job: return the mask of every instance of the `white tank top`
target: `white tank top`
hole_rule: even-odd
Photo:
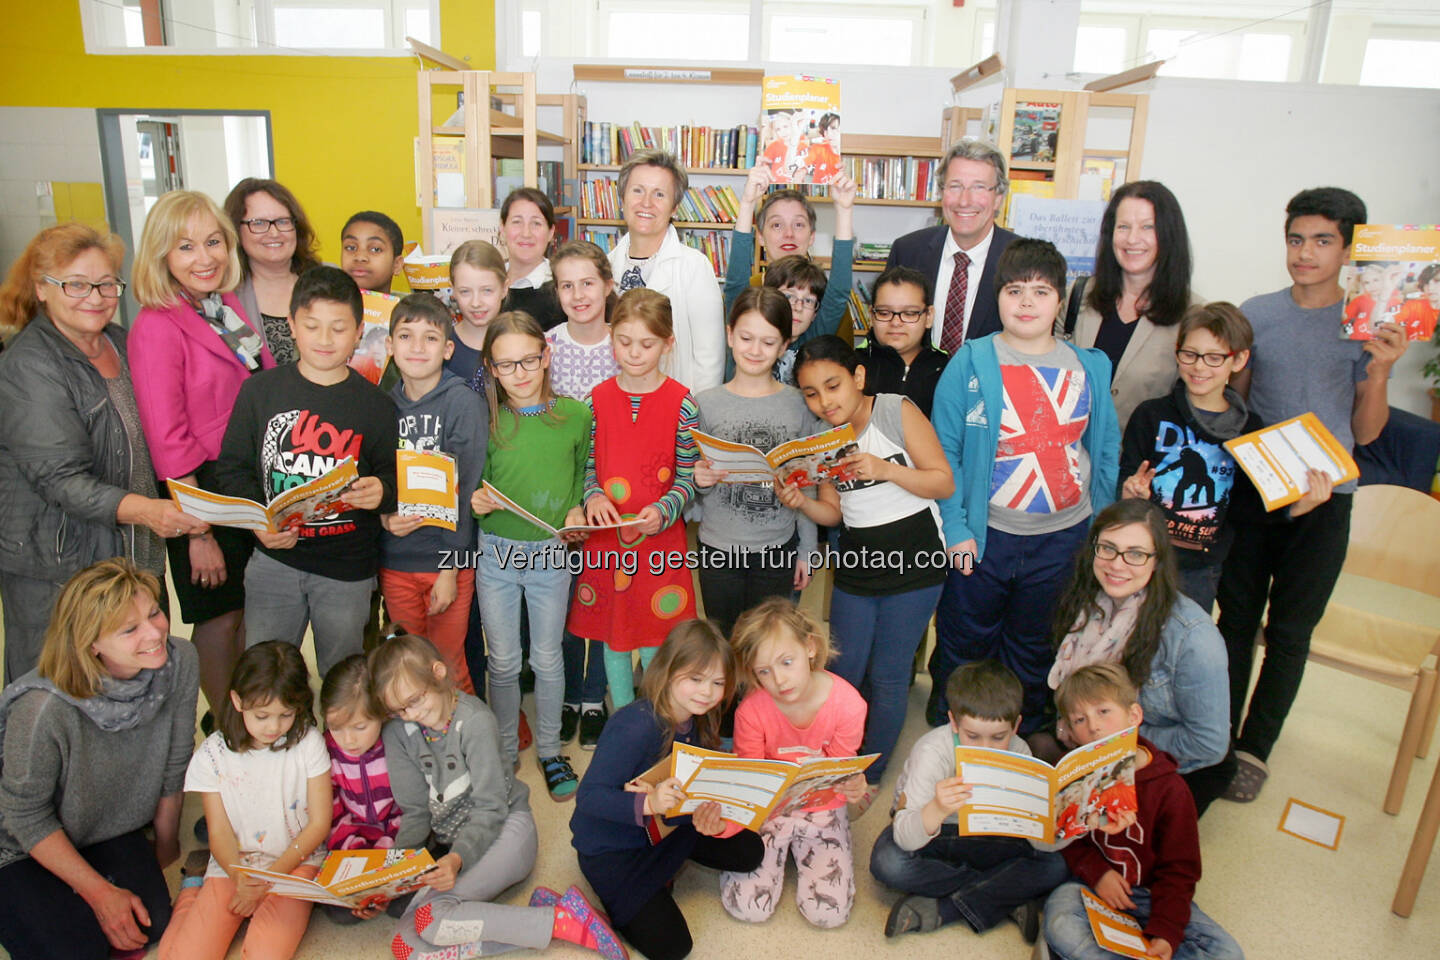
[[[938,530],[941,516],[934,500],[920,497],[889,481],[880,482],[854,480],[837,484],[844,524],[852,528],[874,527],[908,517],[927,509],[932,512]],[[906,399],[899,394],[877,394],[869,422],[857,439],[858,450],[909,467],[914,466],[904,447],[904,435],[901,411]]]

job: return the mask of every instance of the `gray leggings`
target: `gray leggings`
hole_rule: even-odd
[[[438,927],[442,920],[451,933],[458,924],[473,925],[475,940],[480,941],[480,955],[497,954],[521,947],[543,949],[550,943],[554,920],[554,908],[503,905],[490,902],[508,888],[528,877],[535,865],[538,848],[538,833],[532,813],[526,808],[509,814],[495,840],[477,862],[464,866],[451,890],[438,894],[426,888],[414,897],[399,922],[397,932],[417,960],[438,950],[415,932],[414,914],[422,905],[429,904]]]

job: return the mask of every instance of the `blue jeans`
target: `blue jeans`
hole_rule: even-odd
[[[564,684],[562,645],[565,619],[568,610],[571,575],[565,563],[565,546],[556,540],[517,541],[482,533],[476,575],[483,622],[486,626],[490,696],[489,703],[495,714],[505,755],[512,764],[518,759],[518,718],[521,698],[519,679],[522,662],[519,616],[523,594],[530,628],[530,662],[535,674],[535,745],[539,758],[560,755],[560,715]]]
[[[1049,893],[1070,875],[1061,854],[1036,850],[1029,842],[1015,838],[958,836],[955,824],[942,824],[940,833],[921,849],[907,852],[895,843],[892,826],[885,827],[872,848],[870,871],[883,885],[902,892],[951,901],[974,931],[983,932],[1002,922],[1017,907]]]
[[[835,587],[832,591],[830,625],[838,654],[830,669],[858,689],[869,705],[862,753],[880,753],[879,757],[866,771],[867,782],[873,785],[881,780],[904,724],[914,658],[942,589],[939,584],[902,593],[882,596],[861,596]]]
[[[1050,896],[1045,905],[1043,933],[1054,960],[1112,960],[1116,955],[1100,947],[1095,941],[1081,895],[1084,885],[1078,882],[1068,882],[1057,888]],[[1190,920],[1185,929],[1182,944],[1172,944],[1174,960],[1243,960],[1244,955],[1236,940],[1192,902]],[[1144,926],[1150,917],[1151,898],[1147,888],[1134,887],[1129,894],[1137,909],[1127,912]]]
[[[937,644],[928,664],[933,688],[927,709],[927,720],[932,727],[947,722],[943,696],[946,680],[956,667],[974,661],[994,659],[1014,671],[1024,687],[1021,733],[1027,735],[1041,727],[1051,693],[1046,680],[1054,659],[1051,631],[1057,598],[1073,569],[1076,554],[1088,537],[1089,517],[1066,529],[1046,534],[1017,536],[989,527],[984,555],[968,576],[952,570],[943,587],[936,618]]]

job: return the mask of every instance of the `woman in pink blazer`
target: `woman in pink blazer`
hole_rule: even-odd
[[[158,478],[206,488],[240,387],[252,373],[275,366],[257,325],[246,317],[233,291],[240,277],[235,229],[220,208],[204,193],[175,190],[161,197],[147,218],[135,259],[132,287],[143,308],[129,331],[129,363],[143,431]],[[244,571],[255,539],[246,530],[213,526],[205,534],[167,539],[167,551],[183,621],[193,625],[192,638],[200,659],[200,683],[213,712],[224,696],[231,670],[243,649]]]

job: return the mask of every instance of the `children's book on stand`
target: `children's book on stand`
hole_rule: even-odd
[[[396,449],[397,482],[397,512],[402,516],[423,517],[421,526],[433,526],[452,531],[457,529],[459,517],[458,475],[454,458],[440,451],[421,451],[406,449]]]
[[[1401,325],[1410,341],[1429,341],[1434,334],[1440,314],[1440,225],[1384,225],[1364,224],[1355,226],[1351,250],[1353,258],[1342,267],[1340,282],[1345,291],[1344,317],[1340,333],[1341,339],[1374,340],[1377,324],[1389,322]]]
[[[347,457],[328,472],[282,493],[267,506],[245,498],[223,495],[188,485],[173,479],[168,481],[171,499],[180,510],[210,524],[277,533],[295,530],[303,525],[352,509],[344,500],[344,494],[359,478],[354,458]]]
[[[840,85],[838,80],[801,75],[765,76],[762,83],[760,150],[758,162],[769,167],[773,184],[831,184],[842,170],[840,134]]]
[[[363,307],[361,339],[349,361],[349,365],[373,384],[379,384],[388,359],[388,342],[390,318],[401,297],[378,291],[362,290],[362,303]]]
[[[1143,933],[1143,929],[1136,919],[1122,912],[1114,910],[1088,889],[1082,889],[1082,898],[1093,934],[1098,945],[1112,953],[1141,960],[1150,960],[1149,942]]]
[[[1138,810],[1134,782],[1137,748],[1136,728],[1131,727],[1071,751],[1054,766],[1036,758],[997,749],[961,746],[956,738],[956,772],[972,790],[969,802],[958,810],[958,834],[964,836],[988,835],[1017,837],[1051,843],[1080,836],[1101,825],[1116,822],[1125,814]]]
[[[663,814],[666,818],[692,814],[703,802],[718,802],[723,818],[746,829],[757,830],[769,819],[800,808],[823,804],[834,798],[840,782],[863,772],[880,754],[838,758],[816,757],[799,762],[747,758],[677,743],[670,756],[637,779],[654,784],[671,776],[681,780],[686,799]]]
[[[850,478],[838,464],[838,460],[855,451],[856,438],[852,426],[846,424],[806,437],[784,442],[767,452],[750,445],[721,439],[698,430],[691,430],[703,459],[710,460],[712,468],[727,474],[720,482],[726,483],[770,484],[778,473],[783,482],[800,486],[812,486],[823,480],[839,482]]]
[[[579,532],[589,533],[609,529],[621,529],[637,526],[641,521],[634,518],[622,520],[619,524],[583,524],[555,527],[535,515],[500,491],[487,481],[483,481],[482,486],[492,499],[504,509],[512,512],[552,535],[558,537],[568,533]]]
[[[253,867],[236,865],[233,870],[269,884],[271,893],[295,899],[356,909],[381,905],[420,886],[420,878],[436,866],[431,854],[425,849],[374,849],[370,850],[337,850],[329,853],[316,877],[312,880]]]
[[[1042,163],[1055,161],[1060,127],[1062,104],[1057,102],[1018,101],[1015,105],[1011,152],[1011,160]]]
[[[1359,478],[1357,463],[1314,413],[1307,413],[1225,441],[1224,445],[1250,479],[1261,496],[1266,510],[1271,511],[1295,502],[1309,491],[1307,471],[1313,468],[1327,473],[1338,484]]]

